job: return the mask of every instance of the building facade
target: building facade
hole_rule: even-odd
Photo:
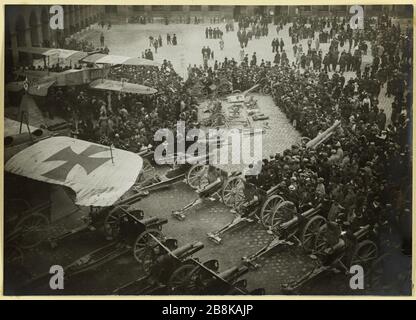
[[[244,14],[250,15],[255,14],[262,14],[266,13],[270,15],[323,15],[341,15],[343,16],[351,14],[349,12],[351,5],[321,5],[299,6],[241,6],[211,5],[134,5],[127,6],[121,5],[119,6],[106,6],[105,11],[107,16],[120,17],[126,19],[132,16],[140,15],[154,17],[170,17],[180,15],[209,19],[211,17],[237,18],[239,15]],[[364,8],[365,13],[369,15],[377,15],[383,12],[387,11],[395,15],[412,17],[411,11],[408,6],[392,5],[365,5]]]
[[[63,30],[53,30],[50,26],[50,20],[53,15],[49,11],[51,6],[47,5],[7,5],[5,9],[5,37],[6,59],[12,59],[14,64],[19,63],[19,56],[18,47],[43,47],[41,46],[55,47],[61,39],[81,30],[98,21],[104,15],[104,7],[91,5],[63,5],[63,18],[64,26]]]
[[[49,11],[50,5],[7,5],[5,9],[5,38],[6,60],[11,59],[14,66],[23,59],[17,47],[38,46],[53,47],[58,46],[59,41],[102,19],[109,21],[114,18],[121,22],[127,22],[130,17],[137,16],[160,18],[178,17],[191,19],[198,18],[201,22],[209,23],[213,17],[223,19],[232,19],[242,15],[265,14],[272,15],[312,15],[331,16],[336,15],[345,16],[349,15],[350,6],[333,5],[297,6],[232,6],[210,5],[113,5],[63,5],[64,21],[64,30],[52,30],[49,23],[52,15]],[[389,12],[389,15],[409,18],[413,16],[413,6],[393,5],[368,5],[363,7],[366,15],[378,15],[384,12]]]

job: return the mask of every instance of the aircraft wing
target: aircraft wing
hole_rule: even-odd
[[[18,92],[24,89],[24,85],[23,81],[19,81],[15,82],[10,82],[5,85],[5,87],[6,91],[13,92]]]
[[[4,137],[6,137],[19,134],[20,132],[20,122],[6,117],[4,117]],[[24,122],[21,129],[21,133],[29,132],[28,131],[28,127]],[[33,132],[39,128],[29,125],[29,129],[32,133]]]
[[[44,56],[52,56],[56,57],[60,59],[64,59],[79,60],[89,55],[87,54],[89,53],[80,51],[63,49],[53,48],[31,47],[20,47],[19,46],[18,51],[28,53],[36,54]]]
[[[157,90],[153,88],[137,84],[119,81],[110,80],[106,79],[99,79],[90,83],[90,87],[93,89],[102,90],[108,90],[121,92],[125,92],[145,95],[149,94],[153,94],[157,93]]]
[[[28,89],[28,93],[32,95],[41,96],[45,96],[48,94],[48,90],[55,82],[56,84],[56,80],[46,80],[48,81],[44,81],[37,83],[33,83],[29,84]]]
[[[76,193],[75,204],[86,206],[109,206],[113,204],[126,192],[133,186],[142,168],[143,159],[134,153],[106,146],[68,137],[53,137],[41,140],[21,151],[8,160],[5,166],[5,171],[39,181],[69,187]]]
[[[154,66],[160,66],[160,64],[152,60],[145,59],[141,58],[133,58],[124,56],[114,55],[108,55],[100,53],[96,53],[82,59],[83,62],[99,64],[103,64],[120,65],[118,64],[127,65],[131,65]]]

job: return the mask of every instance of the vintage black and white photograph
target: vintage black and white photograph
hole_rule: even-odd
[[[8,4],[4,6],[4,195],[4,258],[3,295],[8,296],[108,295],[117,296],[228,296],[312,295],[355,296],[412,296],[412,167],[413,5],[360,4],[328,5],[257,5],[255,1],[250,5],[153,5],[137,1],[137,5]]]

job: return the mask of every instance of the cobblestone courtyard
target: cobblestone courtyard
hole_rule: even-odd
[[[137,204],[138,208],[143,209],[146,215],[168,218],[169,222],[164,227],[164,234],[179,239],[179,245],[198,240],[204,243],[205,247],[197,256],[202,260],[219,259],[221,271],[241,263],[241,258],[256,251],[269,242],[272,237],[259,225],[253,224],[224,235],[224,244],[216,245],[208,241],[206,234],[220,228],[233,219],[233,215],[227,207],[218,201],[203,204],[194,209],[185,221],[177,221],[171,217],[171,212],[182,207],[196,198],[197,194],[184,183],[180,182],[167,189],[154,192]],[[96,26],[77,36],[99,45],[100,32],[104,32],[105,42],[112,54],[126,55],[133,57],[141,56],[141,52],[149,47],[149,36],[157,37],[160,33],[163,39],[163,45],[155,56],[156,61],[161,62],[165,59],[172,61],[175,70],[185,78],[188,64],[202,64],[201,47],[208,45],[214,50],[215,59],[210,61],[211,66],[215,60],[222,61],[225,57],[239,60],[239,45],[235,31],[226,33],[224,24],[214,24],[224,31],[225,48],[222,52],[219,47],[219,40],[205,39],[205,25],[122,24],[113,26],[110,30]],[[266,289],[267,294],[281,294],[280,285],[301,276],[312,268],[314,262],[298,248],[282,248],[273,255],[260,260],[261,268],[250,272],[245,277],[248,281],[248,288],[253,289],[261,287]],[[135,279],[140,275],[140,268],[130,254],[107,265],[94,272],[84,275],[66,287],[64,294],[110,294],[113,289],[128,281]],[[261,112],[270,117],[267,121],[269,127],[263,136],[263,157],[283,151],[299,140],[299,133],[291,126],[283,112],[274,105],[271,97],[255,94]],[[27,254],[27,262],[33,262],[32,274],[44,273],[50,264],[66,264],[105,243],[101,235],[91,233],[81,236],[71,243],[65,243],[52,254],[46,245]],[[259,61],[263,59],[273,61],[274,54],[271,49],[271,42],[274,37],[283,38],[289,60],[293,61],[293,53],[287,26],[277,35],[273,25],[269,25],[269,35],[249,42],[246,52],[249,56],[256,52]],[[386,111],[388,122],[391,114],[391,98],[385,97],[385,88],[382,88],[379,99],[380,104]],[[338,286],[343,288],[338,292],[347,293],[348,279],[341,277],[330,291],[335,294]],[[166,46],[166,33],[177,34],[178,46]],[[328,44],[320,44],[324,54],[328,49]],[[363,61],[371,64],[371,56],[364,56]],[[303,48],[307,47],[306,40],[302,40]],[[264,122],[255,125],[262,128]],[[352,74],[345,74],[347,80]],[[46,249],[49,254],[42,256]],[[166,168],[158,168],[160,172]]]

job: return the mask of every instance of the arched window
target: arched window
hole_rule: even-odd
[[[50,47],[49,43],[50,39],[49,38],[49,17],[48,12],[46,8],[42,8],[41,15],[41,27],[43,42],[42,46]]]
[[[25,21],[22,15],[19,15],[16,21],[15,30],[16,31],[17,43],[18,47],[22,47],[26,46],[26,41],[25,37],[26,25]]]
[[[30,28],[31,44],[33,46],[40,46],[39,40],[38,29],[37,31],[38,25],[38,19],[34,10],[33,9],[30,15],[29,24]]]

